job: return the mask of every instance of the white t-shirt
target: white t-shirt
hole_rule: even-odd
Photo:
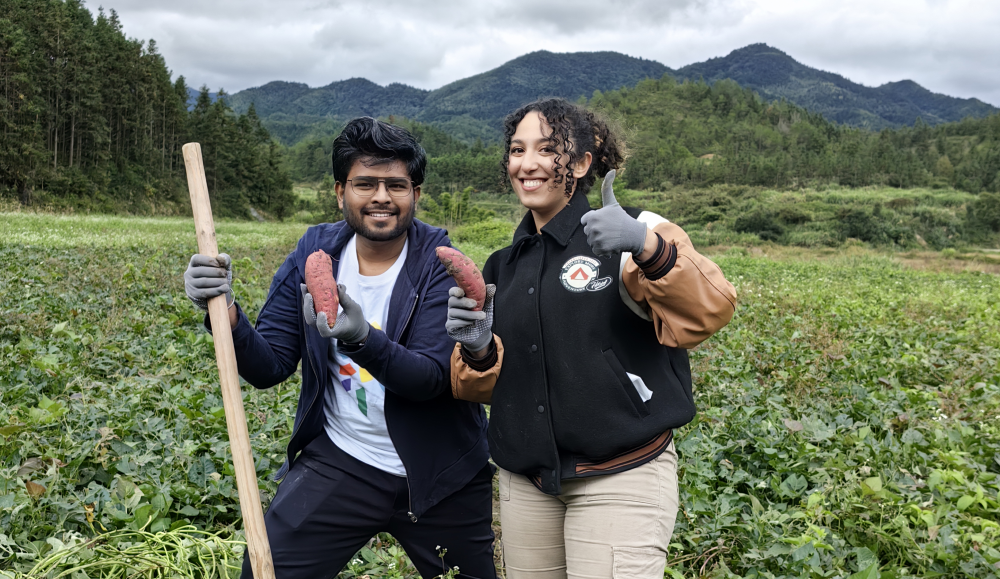
[[[404,467],[389,436],[384,413],[385,387],[368,372],[339,351],[334,340],[334,347],[330,349],[329,362],[332,383],[325,393],[324,408],[326,419],[325,430],[334,444],[348,454],[360,461],[393,475],[406,476]],[[366,320],[377,330],[386,326],[392,289],[405,261],[408,245],[407,241],[395,263],[385,272],[376,276],[362,276],[359,272],[355,234],[349,241],[341,253],[337,283],[345,285],[347,294],[362,307]]]

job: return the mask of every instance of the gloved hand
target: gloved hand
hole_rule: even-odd
[[[628,215],[616,200],[612,186],[617,171],[612,170],[605,176],[602,186],[602,197],[603,205],[601,209],[589,211],[580,218],[589,244],[597,256],[609,257],[619,252],[631,252],[635,257],[643,251],[647,230],[645,225]]]
[[[301,290],[304,295],[303,302],[303,312],[305,323],[309,326],[315,327],[323,337],[336,339],[346,344],[357,344],[364,341],[368,335],[370,327],[364,316],[361,306],[348,295],[344,284],[337,284],[339,300],[342,311],[338,313],[334,326],[329,328],[326,312],[316,313],[313,298],[308,292],[305,284],[300,284]]]
[[[232,260],[226,253],[220,253],[214,259],[202,254],[193,255],[184,274],[185,291],[188,298],[200,309],[207,312],[208,308],[208,300],[214,297],[225,294],[228,308],[233,306],[235,300],[231,289],[232,283]]]
[[[473,311],[476,301],[470,298],[465,298],[465,291],[458,287],[454,287],[449,290],[449,296],[446,326],[448,336],[460,343],[471,352],[477,352],[487,347],[493,339],[492,328],[493,320],[494,296],[497,287],[493,284],[486,284],[486,297],[482,311]]]

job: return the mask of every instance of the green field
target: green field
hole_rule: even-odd
[[[710,188],[675,188],[664,191],[646,191],[622,190],[618,192],[619,202],[656,212],[684,226],[696,244],[758,245],[763,242],[800,247],[837,247],[850,240],[879,247],[898,249],[953,249],[965,251],[985,247],[1000,248],[1000,196],[989,194],[979,196],[951,189],[902,189],[886,187],[848,188],[833,186],[792,190],[777,190],[760,187],[720,185]],[[595,206],[601,202],[596,192],[591,192],[591,203]]]
[[[999,577],[1000,557],[1000,277],[935,253],[920,270],[899,256],[849,244],[822,250],[716,246],[710,252],[739,291],[740,303],[734,322],[692,353],[699,417],[676,433],[681,462],[681,502],[666,577]],[[200,327],[201,317],[184,296],[181,276],[196,245],[190,220],[2,213],[0,225],[0,577],[224,577],[237,571],[242,551],[240,525],[211,339]],[[218,223],[219,247],[235,257],[236,296],[252,318],[263,303],[271,275],[307,226],[300,224]],[[246,388],[245,402],[263,495],[273,496],[272,474],[280,465],[297,398],[298,376],[267,392]],[[415,577],[414,572],[389,536],[379,536],[340,577]],[[511,228],[486,225],[457,227],[453,237],[481,262]]]

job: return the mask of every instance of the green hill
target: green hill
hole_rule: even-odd
[[[1000,110],[977,99],[962,99],[934,93],[909,80],[889,83],[873,88],[853,82],[837,74],[823,71],[803,65],[782,51],[764,44],[754,44],[731,52],[727,56],[689,65],[677,70],[675,78],[691,80],[703,79],[710,84],[723,79],[730,79],[757,92],[767,100],[786,100],[839,123],[876,130],[914,124],[918,118],[929,124],[958,121],[968,116],[983,117]]]
[[[1000,110],[977,99],[961,99],[931,92],[910,80],[888,83],[876,88],[863,86],[840,75],[805,66],[782,51],[763,44],[753,44],[723,57],[689,65],[674,71],[660,63],[613,52],[554,53],[546,51],[533,52],[510,61],[494,69],[429,91],[394,83],[384,87],[364,79],[355,78],[312,89],[300,83],[274,82],[228,96],[229,104],[238,112],[246,111],[252,101],[267,127],[288,146],[308,138],[318,138],[335,132],[347,119],[360,115],[383,116],[396,115],[430,124],[471,145],[477,138],[489,142],[498,139],[502,117],[520,105],[543,96],[558,96],[574,100],[594,93],[635,86],[641,79],[658,79],[666,73],[679,80],[716,82],[727,78],[755,91],[768,102],[783,99],[837,123],[876,130],[912,126],[918,118],[930,125],[961,120],[966,117],[983,117]]]
[[[312,89],[300,83],[273,82],[228,96],[227,100],[236,112],[245,112],[253,102],[258,113],[278,138],[290,145],[310,136],[319,137],[325,135],[348,119],[363,115],[381,117],[393,115],[414,119],[431,124],[470,144],[478,138],[489,141],[499,138],[502,118],[517,106],[543,96],[555,96],[573,99],[590,95],[596,90],[606,91],[633,85],[644,78],[658,78],[671,71],[661,63],[611,52],[557,54],[545,51],[538,51],[519,57],[493,70],[451,83],[433,91],[427,91],[396,83],[383,87],[365,79],[355,78]]]
[[[412,116],[424,108],[427,91],[396,83],[384,87],[363,78],[352,78],[313,89],[304,84],[275,81],[262,86],[245,90],[228,97],[228,101],[235,111],[246,111],[251,103],[255,104],[258,114],[265,118],[276,115],[315,117],[321,118],[326,117],[386,116],[390,114]]]
[[[877,132],[834,123],[817,114],[786,101],[767,103],[752,90],[727,79],[715,83],[677,81],[669,76],[639,82],[633,87],[593,94],[587,105],[627,126],[630,155],[620,180],[629,188],[660,192],[675,187],[709,187],[726,184],[786,189],[820,185],[955,188],[973,193],[1000,191],[1000,114],[931,126],[919,120],[913,127],[889,128]],[[411,129],[428,151],[430,162],[425,192],[434,194],[443,190],[455,191],[470,186],[479,191],[504,191],[499,166],[501,151],[497,145],[467,145],[439,127],[390,115],[389,120]],[[323,137],[305,139],[288,149],[288,166],[293,179],[318,182],[328,171],[333,133]]]
[[[918,121],[914,126],[875,132],[832,123],[819,115],[788,102],[764,103],[749,89],[727,79],[711,85],[701,82],[677,82],[668,77],[639,83],[636,87],[595,95],[589,106],[617,118],[630,128],[630,158],[622,179],[632,188],[658,190],[675,185],[707,186],[724,183],[786,188],[812,183],[833,183],[854,187],[876,185],[895,187],[955,187],[969,192],[1000,191],[1000,114],[933,126]]]
[[[451,83],[428,94],[425,109],[412,118],[439,126],[461,139],[468,140],[478,137],[489,139],[499,135],[503,117],[521,105],[541,97],[562,97],[574,100],[582,96],[589,96],[596,90],[606,91],[634,85],[639,81],[648,78],[658,78],[671,70],[658,62],[636,58],[613,52],[595,52],[560,54],[538,51],[520,57],[490,71]],[[478,121],[482,127],[480,134],[471,134],[464,128],[473,126]]]

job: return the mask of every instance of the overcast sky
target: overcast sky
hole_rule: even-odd
[[[364,77],[383,85],[397,81],[429,90],[496,67],[511,59],[539,49],[561,52],[612,50],[658,61],[673,68],[727,54],[748,44],[762,42],[780,49],[804,64],[837,73],[869,86],[910,78],[933,91],[961,97],[975,97],[1000,107],[1000,3],[996,0],[383,0],[376,2],[356,0],[86,0],[94,12],[100,6],[118,11],[127,36],[155,40],[173,74],[184,74],[189,84],[234,92],[274,80],[302,82],[314,87],[353,77]]]

